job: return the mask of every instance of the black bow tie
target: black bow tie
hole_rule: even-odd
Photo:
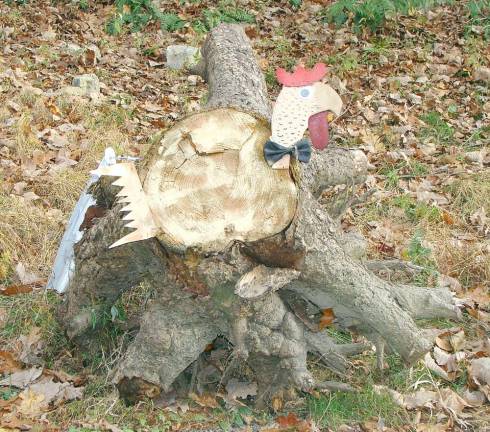
[[[308,163],[311,157],[311,148],[310,143],[308,139],[304,138],[299,141],[294,145],[290,147],[286,147],[279,144],[270,140],[265,143],[264,150],[264,155],[267,163],[271,166],[279,160],[284,156],[288,154],[295,158],[299,161],[303,163]]]

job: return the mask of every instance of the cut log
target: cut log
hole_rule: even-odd
[[[263,145],[270,135],[270,110],[265,83],[244,30],[237,25],[220,25],[210,32],[203,47],[203,59],[199,69],[209,84],[210,92],[206,109],[177,123],[148,154],[139,173],[153,217],[159,228],[157,238],[108,249],[114,241],[130,232],[121,219],[121,205],[115,201],[116,190],[104,179],[93,189],[98,205],[107,208],[106,215],[89,228],[75,250],[75,273],[60,309],[60,320],[70,338],[85,346],[96,346],[98,328],[105,323],[100,317],[126,292],[144,280],[154,294],[139,320],[137,333],[114,372],[114,380],[122,397],[130,402],[170,390],[173,384],[198,358],[218,335],[227,339],[233,345],[232,364],[248,363],[260,388],[257,401],[265,403],[276,394],[284,395],[287,389],[308,390],[316,385],[307,365],[307,352],[317,356],[338,375],[343,376],[348,368],[346,356],[357,354],[367,346],[360,344],[335,344],[321,331],[311,315],[325,308],[334,308],[335,325],[361,333],[379,346],[386,344],[408,362],[418,360],[431,346],[413,320],[423,317],[458,317],[449,292],[392,284],[378,277],[362,264],[363,242],[341,231],[339,225],[316,200],[325,187],[344,184],[350,187],[365,181],[368,163],[362,152],[332,147],[322,152],[313,151],[312,161],[301,170],[295,165],[293,171],[270,169],[263,157]],[[223,371],[222,382],[230,376],[229,371]]]
[[[297,203],[297,188],[287,170],[271,170],[263,156],[263,144],[269,138],[270,130],[266,122],[249,114],[226,108],[220,108],[191,116],[180,122],[166,133],[154,158],[148,162],[149,169],[143,187],[149,199],[149,204],[160,231],[157,236],[165,246],[183,251],[191,247],[207,252],[223,250],[231,241],[254,241],[283,231],[293,218]]]

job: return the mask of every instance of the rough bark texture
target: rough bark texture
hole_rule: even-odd
[[[222,26],[213,36],[207,38],[202,48],[203,64],[203,76],[209,85],[209,98],[207,104],[207,108],[234,107],[261,116],[268,120],[271,115],[270,103],[264,78],[257,63],[249,41],[242,28],[237,25]]]
[[[114,378],[122,397],[131,402],[143,396],[155,396],[161,391],[168,391],[182,372],[197,360],[206,347],[220,334],[233,344],[233,363],[249,364],[259,385],[258,402],[265,402],[289,386],[306,391],[316,385],[307,367],[307,352],[313,353],[338,375],[343,376],[349,367],[345,356],[356,354],[367,347],[362,344],[337,345],[318,329],[314,316],[326,308],[333,308],[337,326],[355,330],[373,341],[381,351],[385,343],[409,362],[417,360],[429,349],[430,343],[415,323],[416,318],[458,317],[449,291],[392,284],[375,275],[362,263],[363,249],[359,236],[341,232],[337,221],[316,200],[324,188],[341,184],[350,186],[364,182],[368,162],[360,151],[330,148],[323,152],[316,152],[302,174],[298,208],[288,228],[279,234],[253,242],[233,242],[221,251],[203,254],[195,250],[180,252],[167,249],[157,239],[129,244],[113,249],[106,248],[124,232],[111,187],[102,182],[95,192],[99,205],[108,208],[108,213],[86,232],[76,251],[76,271],[59,314],[69,336],[79,343],[90,344],[103,320],[92,319],[112,306],[122,293],[144,280],[156,293],[140,319],[138,332],[115,371]],[[210,88],[209,108],[234,107],[261,117],[269,117],[269,104],[264,82],[247,38],[240,26],[222,25],[211,31],[203,47],[203,65]],[[344,388],[331,383],[323,383],[330,388]]]

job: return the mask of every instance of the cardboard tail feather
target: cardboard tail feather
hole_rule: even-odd
[[[60,293],[65,291],[75,271],[74,246],[83,236],[83,231],[78,230],[83,221],[88,208],[95,204],[95,200],[88,191],[89,187],[98,180],[99,176],[93,174],[88,181],[86,187],[74,208],[59,246],[51,274],[46,287],[48,289],[53,289]],[[105,150],[104,156],[100,163],[99,168],[110,166],[116,163],[116,156],[112,147]]]
[[[110,246],[111,248],[125,244],[150,238],[155,236],[158,232],[158,228],[154,220],[146,195],[143,190],[137,171],[133,163],[120,163],[110,166],[100,167],[90,173],[100,176],[110,176],[119,177],[112,184],[122,188],[117,194],[119,202],[128,204],[120,210],[127,213],[122,219],[129,222],[124,227],[136,229],[117,241]]]

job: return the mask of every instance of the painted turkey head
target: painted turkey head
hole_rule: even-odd
[[[289,73],[279,67],[276,72],[277,79],[283,86],[274,106],[271,125],[272,131],[271,140],[285,147],[292,147],[303,138],[305,131],[309,129],[310,139],[314,148],[321,150],[327,146],[329,138],[329,127],[328,123],[330,114],[340,115],[342,107],[342,101],[339,95],[328,85],[320,81],[326,75],[326,65],[318,62],[312,69],[306,69],[302,66],[298,66],[293,73]],[[289,167],[290,155],[285,155],[271,167],[275,169],[285,169]]]

